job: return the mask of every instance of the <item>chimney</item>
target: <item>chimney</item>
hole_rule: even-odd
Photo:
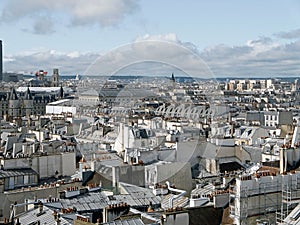
[[[58,216],[58,214],[56,210],[54,210],[52,214],[54,218],[55,222],[57,220]]]
[[[35,203],[37,203],[37,196],[34,196],[34,208],[35,210],[38,206],[39,205]]]
[[[44,203],[40,202],[39,207],[39,213],[42,213],[43,211],[43,204]]]
[[[165,215],[161,215],[160,218],[160,225],[164,225],[165,223]]]
[[[55,221],[56,223],[54,224],[58,225],[62,224],[60,223],[61,221],[59,218]]]
[[[61,223],[60,216],[61,215],[56,212],[58,211],[54,211],[52,215],[54,216],[54,220],[56,225],[60,225]]]
[[[21,225],[20,221],[19,223],[19,218],[17,218],[16,223],[15,225]]]
[[[29,211],[28,210],[28,199],[25,199],[25,212]]]
[[[101,224],[101,220],[102,219],[98,218],[96,224],[96,225],[100,225]]]

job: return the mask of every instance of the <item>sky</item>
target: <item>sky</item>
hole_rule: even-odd
[[[61,74],[84,74],[90,72],[91,65],[98,64],[97,70],[112,66],[103,62],[113,61],[122,68],[126,65],[135,65],[138,59],[161,62],[162,65],[169,65],[197,73],[200,64],[210,70],[213,75],[220,77],[246,77],[299,76],[300,72],[300,2],[296,0],[267,0],[263,1],[259,0],[246,1],[234,0],[223,1],[219,0],[187,0],[183,1],[159,0],[63,0],[56,1],[41,0],[0,0],[0,38],[3,42],[4,66],[4,71],[29,73],[40,69],[51,70],[58,67]],[[134,71],[142,75],[147,71],[153,73],[169,73],[170,67],[149,66],[149,63],[140,64]],[[175,47],[170,47],[170,44],[159,45],[159,51],[165,55],[161,56],[149,46],[149,41],[160,43],[173,43]],[[133,63],[129,61],[127,55],[135,55]],[[147,57],[142,54],[141,50],[146,51]],[[133,50],[132,46],[137,46],[138,50]],[[180,48],[189,49],[188,53]],[[126,73],[130,73],[130,69],[126,69]]]

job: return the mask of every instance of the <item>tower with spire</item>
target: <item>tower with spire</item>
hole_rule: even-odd
[[[174,73],[172,73],[171,78],[172,83],[175,83],[176,82],[175,78]]]
[[[13,88],[12,87],[9,97],[9,106],[8,115],[12,117],[16,117],[20,116],[21,112],[21,106],[20,102],[21,103],[15,89]]]
[[[28,86],[24,96],[23,101],[23,117],[24,115],[28,116],[32,115],[33,111],[34,104],[34,100],[29,87]]]

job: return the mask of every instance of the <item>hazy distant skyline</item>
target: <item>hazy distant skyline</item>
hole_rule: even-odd
[[[0,37],[3,41],[4,47],[4,71],[23,71],[28,72],[40,69],[50,70],[57,66],[63,74],[82,74],[91,63],[98,57],[121,45],[146,40],[166,40],[188,48],[197,53],[217,76],[242,76],[247,77],[264,75],[265,76],[296,76],[300,74],[300,1],[288,1],[270,0],[264,1],[215,1],[175,1],[142,0],[138,1],[130,0],[62,0],[58,1],[36,0],[1,0],[0,5]]]

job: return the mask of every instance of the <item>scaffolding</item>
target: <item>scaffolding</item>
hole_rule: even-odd
[[[230,194],[229,205],[230,211],[230,215],[236,219],[238,224],[247,224],[249,217],[255,216],[259,216],[261,220],[268,218],[269,224],[272,219],[274,224],[277,221],[274,215],[273,219],[268,217],[269,213],[274,213],[280,210],[281,205],[282,191],[282,185],[280,181],[272,181],[272,178],[264,181],[260,179],[256,180],[257,184],[256,187],[250,185],[248,186],[242,185],[241,188],[237,188],[236,185],[229,185]],[[246,182],[248,180],[241,180]]]
[[[240,202],[241,206],[240,217],[241,224],[244,225],[242,224],[247,224],[246,221],[246,220],[248,216],[248,206],[249,198],[248,200],[249,192],[248,194],[248,189],[247,187],[241,191]]]
[[[242,190],[240,191],[242,192],[236,192],[236,188],[235,185],[230,185],[229,191],[230,189],[229,202],[230,214],[237,218],[240,222],[241,220],[241,224],[245,224],[244,223],[248,216],[248,195],[249,197],[248,189],[247,187]],[[236,206],[236,201],[237,201],[240,203],[240,207],[238,209]]]
[[[229,203],[230,215],[236,215],[235,205],[235,201],[234,203],[235,200],[236,192],[235,188],[236,190],[236,186],[234,185],[230,185],[229,188]]]
[[[295,176],[295,182],[293,182],[293,177],[289,175],[287,182],[282,182],[282,195],[281,208],[280,212],[276,212],[276,224],[285,224],[284,220],[289,214],[296,205],[300,203],[300,179],[298,179],[298,176]]]

